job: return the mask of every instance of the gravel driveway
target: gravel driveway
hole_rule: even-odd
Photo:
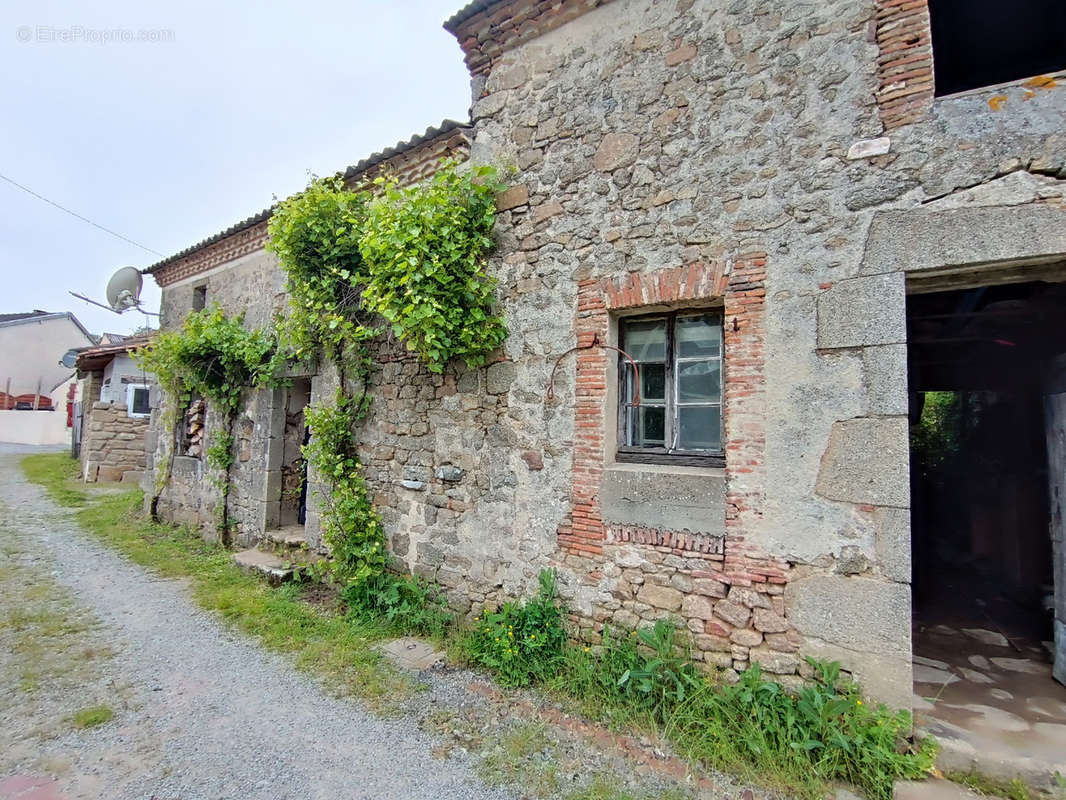
[[[68,512],[55,506],[40,487],[27,483],[19,466],[20,455],[33,450],[0,444],[0,602],[0,619],[10,619],[0,631],[0,800],[51,800],[77,798],[180,800],[214,800],[386,798],[506,798],[514,795],[479,782],[468,758],[435,759],[430,752],[435,743],[408,720],[385,720],[371,716],[352,703],[332,698],[285,661],[226,628],[191,602],[181,581],[163,580],[115,555],[80,530]],[[16,663],[30,643],[10,639],[19,626],[10,622],[19,604],[48,609],[49,615],[31,624],[67,619],[53,640],[65,643],[36,686],[28,686]],[[115,710],[114,720],[98,727],[76,730],[72,719],[76,710],[103,704]],[[36,597],[32,604],[11,599]]]

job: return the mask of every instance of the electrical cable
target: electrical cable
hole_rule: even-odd
[[[128,243],[132,244],[146,251],[162,258],[164,254],[160,253],[85,217],[49,199],[27,187],[0,173],[0,178],[10,184],[40,200],[84,222]]]

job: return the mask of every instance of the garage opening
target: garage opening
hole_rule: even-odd
[[[914,294],[908,296],[908,362],[910,398],[913,595],[916,709],[940,735],[964,741],[981,751],[1057,764],[1066,759],[1066,689],[1053,678],[1066,676],[1062,648],[1063,605],[1061,492],[1066,456],[1055,439],[1066,397],[1058,372],[1066,372],[1066,284],[1030,282]]]

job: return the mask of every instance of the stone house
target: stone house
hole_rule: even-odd
[[[144,475],[146,460],[145,436],[148,430],[151,414],[151,391],[155,382],[153,374],[144,372],[135,362],[133,354],[148,341],[148,336],[120,337],[111,336],[111,342],[81,349],[76,359],[81,395],[78,430],[80,434],[77,449],[84,482],[109,481],[140,482]]]
[[[974,63],[945,2],[887,0],[768,3],[761,0],[478,0],[448,20],[472,75],[471,124],[448,124],[347,170],[352,180],[387,165],[410,180],[426,174],[443,154],[516,168],[511,188],[499,198],[498,248],[490,264],[510,334],[498,361],[485,368],[431,374],[394,344],[378,348],[372,413],[359,435],[366,471],[396,555],[410,570],[441,582],[458,609],[532,592],[539,568],[554,566],[580,634],[673,616],[691,630],[695,648],[709,664],[737,671],[757,661],[788,684],[807,674],[804,656],[838,659],[877,698],[908,707],[912,696],[912,651],[923,622],[914,600],[918,576],[951,576],[966,587],[968,564],[1007,562],[1011,547],[1041,560],[1029,579],[1055,586],[1044,639],[1055,632],[1060,680],[1066,667],[1066,590],[1060,500],[1064,482],[1062,332],[1053,311],[1066,277],[1066,95],[1058,85],[1066,59],[1033,46],[1034,60],[1019,64],[1009,48]],[[1032,446],[1018,457],[1010,486],[1042,487],[1038,519],[1013,519],[1009,536],[977,537],[978,514],[948,543],[911,500],[931,495],[910,472],[910,433],[927,391],[984,397],[999,393],[1026,411]],[[163,326],[175,326],[189,310],[216,301],[261,326],[284,304],[281,272],[263,246],[269,209],[147,269],[163,289]],[[241,445],[233,504],[245,544],[293,519],[285,472],[295,470],[302,407],[330,394],[333,376],[301,375],[290,391],[258,392],[237,424]],[[161,509],[172,518],[208,525],[215,495],[199,457],[178,455]],[[155,430],[149,467],[168,457],[172,442]],[[317,519],[311,498],[305,532],[317,544]],[[1002,34],[1010,43],[1039,35],[1031,27]]]

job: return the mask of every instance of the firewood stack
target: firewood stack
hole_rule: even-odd
[[[185,414],[185,454],[194,457],[201,457],[203,450],[204,432],[206,412],[206,405],[204,400],[200,398],[193,401],[189,406]]]

